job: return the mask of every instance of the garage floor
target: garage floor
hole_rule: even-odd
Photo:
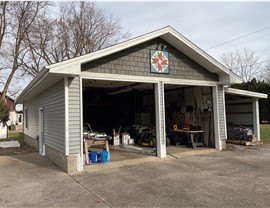
[[[110,152],[111,160],[107,163],[101,163],[97,162],[96,164],[85,165],[84,167],[84,171],[89,172],[104,170],[105,170],[138,164],[142,164],[144,163],[156,161],[160,161],[183,158],[196,155],[200,155],[207,154],[213,152],[217,151],[216,150],[212,148],[207,148],[199,147],[195,149],[189,148],[188,149],[185,145],[182,145],[178,146],[171,146],[167,147],[167,157],[162,159],[157,157],[156,157],[154,153],[148,153],[146,152],[142,153],[138,151],[137,152],[133,150],[129,150],[119,147],[113,147],[115,146],[110,147]],[[101,150],[99,149],[93,149],[98,152]],[[145,148],[145,150],[151,150],[151,148]]]

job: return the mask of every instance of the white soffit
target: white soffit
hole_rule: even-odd
[[[34,97],[40,94],[49,87],[63,79],[63,77],[61,74],[57,74],[45,73],[36,83],[35,79],[31,82],[19,96],[16,100],[17,105],[18,104],[22,104],[25,100],[29,100]]]
[[[268,98],[268,95],[263,93],[259,93],[250,91],[243,90],[231,88],[224,88],[225,93],[228,94],[238,95],[247,97],[262,98]]]

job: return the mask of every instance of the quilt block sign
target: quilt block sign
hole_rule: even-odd
[[[157,73],[168,74],[169,72],[169,65],[168,52],[155,50],[151,50],[150,53],[151,71],[151,73]]]

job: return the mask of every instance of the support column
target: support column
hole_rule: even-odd
[[[69,94],[68,90],[69,92],[68,81],[68,77],[65,77],[64,80],[65,103],[65,155],[68,156],[69,154]]]
[[[256,134],[257,141],[260,141],[260,128],[259,113],[259,105],[258,98],[253,98],[252,100],[253,116],[253,129],[255,136]]]
[[[219,85],[217,86],[212,88],[213,90],[213,105],[214,111],[213,109],[214,119],[215,135],[216,149],[220,149],[218,150],[225,149],[226,147],[227,131],[226,118],[225,99],[224,87],[223,85]]]
[[[164,99],[164,84],[163,82],[159,82],[155,84],[155,101],[156,121],[156,134],[157,152],[157,156],[161,158],[165,158],[166,156],[166,141],[165,118]]]

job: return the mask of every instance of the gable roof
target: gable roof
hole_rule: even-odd
[[[224,84],[241,83],[242,79],[238,76],[229,70],[223,65],[179,33],[176,30],[169,26],[157,30],[123,42],[98,51],[93,52],[85,55],[60,62],[44,67],[37,76],[25,89],[18,98],[18,100],[33,87],[42,79],[46,76],[50,74],[55,75],[80,75],[81,71],[81,65],[104,57],[111,54],[124,50],[137,45],[159,37],[161,38],[186,55],[193,60],[211,72],[219,74],[219,83]],[[54,77],[55,81],[57,79]]]
[[[79,68],[75,71],[74,66],[79,66],[85,63],[90,62],[95,60],[106,56],[126,49],[148,41],[159,37],[164,40],[196,62],[211,72],[216,73],[220,75],[228,75],[228,80],[224,80],[224,83],[241,83],[242,79],[219,62],[215,59],[186,38],[170,26],[168,26],[161,29],[145,34],[129,40],[101,50],[95,52],[71,59],[61,62],[53,64],[48,66],[51,72],[56,73],[72,73],[78,74],[80,73]]]

